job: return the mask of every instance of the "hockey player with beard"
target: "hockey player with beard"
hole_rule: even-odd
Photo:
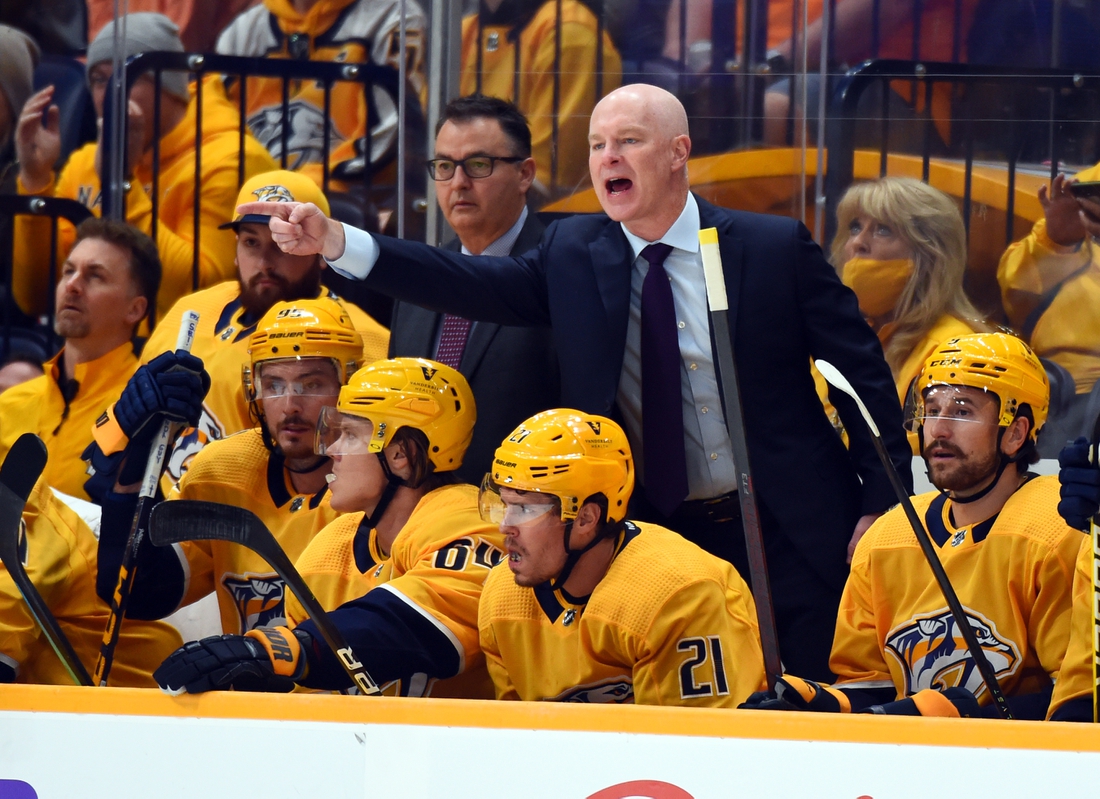
[[[367,671],[387,695],[492,698],[492,687],[478,643],[477,614],[482,585],[503,554],[501,531],[479,517],[477,488],[460,483],[454,471],[461,466],[476,419],[475,399],[463,375],[449,366],[425,359],[399,358],[372,363],[355,374],[341,391],[337,406],[324,409],[318,428],[317,451],[332,457],[331,506],[345,514],[321,530],[298,559],[297,568]],[[216,636],[189,643],[169,657],[153,676],[169,694],[227,689],[285,691],[296,685],[323,690],[349,689],[351,680],[293,595],[287,599],[287,626],[256,627],[245,635]]]
[[[358,367],[363,343],[342,306],[330,298],[275,303],[248,339],[250,363],[244,373],[243,392],[258,423],[253,428],[208,444],[193,460],[167,498],[202,500],[246,508],[261,518],[291,559],[297,558],[316,533],[339,515],[328,502],[328,477],[333,469],[331,459],[314,453],[315,430],[323,408],[335,405],[341,387]],[[159,619],[215,590],[224,632],[242,634],[256,626],[285,623],[283,582],[260,556],[236,544],[220,541],[198,541],[167,548],[147,546],[140,554],[127,617],[141,619]],[[97,592],[108,602],[112,596],[136,504],[138,485],[119,486],[106,497],[101,527]]]
[[[144,364],[173,347],[184,312],[194,310],[201,314],[190,353],[201,359],[211,379],[199,424],[180,433],[170,457],[163,486],[166,494],[182,475],[188,462],[207,443],[253,427],[248,400],[240,388],[241,369],[249,363],[249,342],[259,320],[276,302],[325,297],[340,304],[364,342],[360,362],[369,362],[386,356],[389,332],[354,304],[344,301],[321,285],[321,262],[318,256],[294,256],[283,253],[271,240],[267,215],[238,216],[222,226],[233,229],[237,235],[236,260],[239,279],[222,283],[182,298],[160,322],[141,353]],[[287,171],[267,172],[245,182],[238,195],[238,204],[262,197],[275,202],[309,201],[328,209],[327,198],[310,178]],[[84,455],[101,475],[85,487],[90,496],[99,497],[114,484],[118,459],[128,440],[110,408],[94,430],[97,447]]]
[[[916,381],[914,421],[931,482],[938,490],[912,498],[1015,718],[1043,719],[1068,645],[1074,564],[1082,536],[1058,517],[1058,479],[1028,473],[1028,465],[1037,461],[1036,438],[1048,415],[1049,381],[1033,351],[1021,340],[1003,333],[965,335],[944,343],[929,357]],[[830,664],[838,679],[832,687],[784,675],[772,691],[755,694],[745,706],[750,708],[957,717],[996,716],[989,694],[900,506],[876,521],[857,546],[840,607]]]

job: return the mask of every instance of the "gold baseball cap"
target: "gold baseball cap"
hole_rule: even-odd
[[[326,197],[314,180],[305,175],[285,170],[277,170],[256,175],[245,182],[240,190],[234,207],[253,202],[290,202],[313,203],[321,209],[327,217],[330,213],[330,207]],[[219,229],[231,228],[236,230],[241,223],[257,223],[267,225],[270,215],[248,214],[243,216],[238,215],[233,221],[220,225]]]

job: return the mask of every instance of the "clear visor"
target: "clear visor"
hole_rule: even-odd
[[[500,526],[519,526],[536,520],[557,508],[554,502],[525,503],[505,503],[501,496],[499,487],[492,479],[490,475],[486,474],[480,486],[478,501],[479,510],[482,520]]]
[[[297,379],[277,374],[265,375],[261,364],[257,365],[255,387],[257,398],[267,402],[285,400],[291,397],[300,398],[323,398],[333,400],[338,396],[341,386],[327,363],[323,362],[318,367],[309,369]]]
[[[996,418],[991,422],[987,413],[983,413],[979,404],[985,397],[981,389],[944,385],[928,387],[913,403],[913,412],[908,421],[907,430],[916,431],[922,426],[937,424],[997,424]]]
[[[346,414],[331,406],[322,407],[318,422],[315,443],[315,453],[326,456],[343,455],[369,454],[374,425],[369,419]]]

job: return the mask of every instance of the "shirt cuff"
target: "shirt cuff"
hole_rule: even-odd
[[[325,259],[326,263],[338,273],[350,279],[365,280],[370,273],[379,256],[380,252],[378,245],[371,234],[354,227],[341,223],[345,234],[345,249],[343,255],[334,260]]]

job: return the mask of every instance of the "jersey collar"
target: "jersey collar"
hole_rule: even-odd
[[[926,528],[938,548],[943,548],[948,542],[958,538],[956,545],[962,543],[968,531],[974,545],[985,540],[999,516],[999,513],[977,524],[956,528],[952,521],[950,499],[944,494],[940,493],[930,504],[925,514]],[[1028,471],[1017,490],[1037,475]]]

